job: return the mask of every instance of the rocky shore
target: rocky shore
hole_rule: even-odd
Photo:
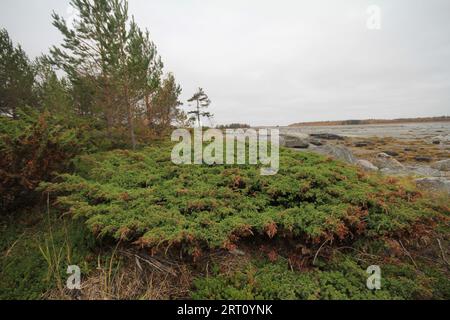
[[[450,193],[450,135],[443,132],[434,136],[422,136],[418,138],[381,137],[347,136],[330,132],[306,133],[290,130],[280,130],[280,142],[282,146],[305,152],[314,152],[330,156],[341,161],[359,166],[364,170],[392,176],[411,176],[419,188],[426,190]]]

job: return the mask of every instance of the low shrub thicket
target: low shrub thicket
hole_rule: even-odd
[[[436,205],[422,196],[414,187],[375,175],[366,175],[356,168],[319,155],[297,152],[285,149],[281,149],[279,174],[272,176],[260,176],[258,166],[216,165],[174,165],[170,160],[171,144],[161,144],[136,152],[120,150],[79,157],[76,162],[76,174],[62,174],[58,183],[47,183],[42,185],[43,190],[59,195],[57,203],[68,210],[76,217],[82,217],[95,234],[133,242],[156,250],[181,245],[195,255],[199,255],[203,249],[216,248],[233,249],[240,238],[254,236],[295,238],[308,243],[320,243],[326,240],[349,242],[360,237],[384,237],[423,232],[448,213],[448,208]]]
[[[8,213],[14,211],[18,206],[33,205],[32,199],[37,195],[34,191],[40,182],[49,180],[55,172],[63,172],[68,169],[72,158],[81,153],[102,150],[108,147],[104,144],[104,135],[101,131],[96,129],[93,123],[74,116],[68,119],[60,115],[53,115],[47,112],[41,113],[28,109],[20,112],[19,116],[16,120],[9,117],[0,116],[0,189],[1,197],[0,212]]]

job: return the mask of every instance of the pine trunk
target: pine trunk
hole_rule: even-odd
[[[125,95],[127,110],[127,119],[129,132],[131,141],[132,149],[135,150],[136,148],[136,140],[134,127],[133,114],[132,105],[129,98],[128,87],[127,85],[125,88]]]
[[[128,103],[128,113],[127,111],[128,123],[129,130],[131,141],[133,151],[134,150],[136,149],[136,143],[135,132],[134,123],[133,119],[132,112],[131,104]]]

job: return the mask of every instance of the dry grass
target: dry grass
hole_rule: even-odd
[[[47,294],[46,299],[69,300],[153,300],[186,299],[191,298],[194,279],[207,279],[217,277],[217,272],[223,277],[232,277],[237,271],[246,270],[253,261],[266,261],[267,251],[262,247],[257,250],[248,243],[240,243],[234,253],[223,250],[215,250],[203,255],[194,262],[190,259],[171,256],[150,256],[146,251],[128,250],[117,248],[113,250],[113,254],[108,257],[104,254],[99,256],[97,262],[97,268],[82,280],[82,289],[78,291],[61,290],[55,289]],[[365,266],[376,263],[382,265],[388,264],[396,265],[404,262],[408,259],[415,265],[416,261],[422,263],[426,261],[430,263],[443,274],[448,274],[448,263],[446,259],[449,255],[448,250],[449,239],[445,236],[437,242],[435,233],[420,238],[401,241],[394,240],[386,242],[388,252],[384,256],[365,251],[363,247],[358,249],[346,246],[336,247],[328,243],[322,246],[322,250],[312,251],[327,261],[341,252],[352,253],[355,261],[362,261]],[[289,271],[300,270],[304,273],[316,270],[311,268],[298,268],[289,254],[289,250],[284,242],[277,242],[272,249],[281,255],[273,262],[288,261]],[[302,248],[297,249],[303,252]]]
[[[160,258],[151,257],[142,252],[127,251],[121,250],[114,250],[112,256],[107,258],[99,256],[97,262],[97,268],[82,280],[81,285],[81,290],[55,289],[46,294],[46,299],[61,300],[162,300],[186,298],[189,293],[192,276],[190,269],[188,265],[175,262]]]

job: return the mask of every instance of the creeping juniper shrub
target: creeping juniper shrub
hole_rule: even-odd
[[[53,177],[55,172],[65,172],[70,169],[72,158],[76,155],[89,152],[94,152],[108,148],[108,144],[104,142],[104,135],[95,127],[95,121],[89,121],[74,116],[67,119],[66,115],[52,114],[48,112],[40,113],[28,107],[27,112],[21,110],[19,114],[20,118],[15,119],[0,115],[0,215],[9,215],[21,207],[33,206],[39,194],[34,191],[40,182],[49,180]]]
[[[43,183],[40,188],[59,195],[57,204],[71,211],[73,216],[85,219],[87,225],[95,234],[133,242],[156,249],[163,249],[182,243],[195,251],[211,248],[232,248],[240,238],[259,235],[271,238],[278,236],[289,236],[302,238],[305,242],[320,243],[325,240],[352,241],[361,236],[376,238],[404,234],[413,231],[416,225],[430,226],[444,215],[416,190],[391,181],[380,176],[364,174],[356,168],[319,155],[297,152],[285,149],[281,149],[279,173],[273,176],[261,176],[257,165],[175,165],[170,161],[171,144],[162,143],[137,152],[119,150],[80,157],[76,160],[77,173],[60,175],[58,183]]]

